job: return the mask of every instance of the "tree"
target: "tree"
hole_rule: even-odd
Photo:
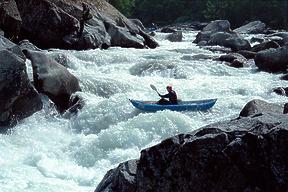
[[[112,5],[123,14],[128,17],[130,17],[132,14],[133,8],[134,10],[135,0],[109,0],[108,2]]]

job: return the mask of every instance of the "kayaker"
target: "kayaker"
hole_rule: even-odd
[[[158,94],[161,98],[157,103],[162,105],[177,104],[177,96],[176,92],[172,89],[172,86],[168,85],[166,88],[166,89],[168,92],[167,94],[163,95],[159,94],[158,92]],[[167,98],[170,100],[165,99],[163,98]]]

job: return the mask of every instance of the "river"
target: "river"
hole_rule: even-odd
[[[202,54],[211,57],[219,56],[221,54],[198,47],[192,43],[197,33],[189,31],[183,33],[184,37],[183,42],[172,43],[164,39],[167,34],[157,33],[155,38],[161,46],[155,49],[128,49],[115,47],[104,50],[99,49],[83,51],[52,50],[49,54],[61,53],[67,55],[69,71],[78,77],[83,92],[76,93],[85,99],[86,105],[78,114],[70,119],[65,119],[58,114],[47,98],[43,97],[45,104],[43,109],[30,117],[23,120],[7,134],[0,135],[0,192],[93,192],[107,171],[122,162],[131,159],[139,158],[141,149],[157,144],[164,139],[177,134],[189,132],[208,124],[237,117],[246,103],[253,99],[260,99],[270,102],[283,104],[286,99],[272,92],[272,87],[285,86],[285,81],[278,80],[281,75],[277,75],[258,71],[252,60],[247,67],[238,69],[227,66],[221,62],[210,59],[195,60],[193,56]],[[172,85],[179,98],[183,100],[218,98],[217,102],[213,108],[204,112],[184,112],[162,111],[154,113],[146,113],[135,109],[131,104],[128,99],[151,100],[158,101],[159,97],[155,91],[150,88],[150,84],[155,85],[160,93],[165,94],[167,85]],[[27,62],[29,75],[31,76],[31,63]]]

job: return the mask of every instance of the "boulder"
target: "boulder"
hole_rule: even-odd
[[[143,44],[147,41],[156,41],[150,36],[146,34],[144,38],[142,35],[141,28],[129,20],[107,2],[103,0],[88,0],[84,2],[69,0],[58,0],[54,1],[38,0],[16,0],[23,22],[21,30],[21,39],[28,39],[34,44],[41,48],[56,48],[75,49],[80,50],[84,49],[107,48],[110,46],[114,46],[144,48]],[[143,37],[141,38],[134,38],[138,35]],[[108,31],[107,26],[109,27],[109,33]]]
[[[266,113],[270,112],[277,113],[282,113],[283,111],[283,107],[279,105],[267,102],[262,100],[255,99],[247,103],[241,111],[240,114],[240,116],[245,117],[252,116],[261,113]]]
[[[135,177],[137,168],[138,160],[131,160],[126,162],[122,163],[116,168],[107,172],[103,179],[99,184],[94,192],[106,192],[108,188],[109,189],[113,191],[122,192],[131,192],[135,191],[136,192],[136,181]]]
[[[273,41],[266,41],[268,42],[264,42],[256,45],[251,48],[250,51],[255,52],[257,52],[271,48],[279,48],[280,46],[277,42]]]
[[[129,19],[129,21],[130,21],[137,26],[142,30],[145,31],[146,29],[142,22],[138,19]]]
[[[111,46],[119,46],[127,48],[144,48],[144,41],[138,37],[135,35],[137,34],[131,35],[131,32],[126,28],[117,26],[111,23],[106,22],[105,25],[108,33],[111,37]]]
[[[237,36],[233,36],[229,38],[228,38],[224,41],[224,45],[222,46],[231,48],[232,51],[236,52],[240,50],[250,50],[251,46],[248,40],[244,39],[243,37]]]
[[[274,89],[273,87],[273,92],[275,92],[275,93],[283,96],[287,96],[288,94],[288,87],[284,88],[286,87],[275,87]]]
[[[26,68],[25,61],[20,57],[12,52],[8,50],[0,50],[0,102],[0,126],[7,126],[12,124],[19,120],[29,116],[38,111],[41,110],[43,105],[40,96],[33,86],[30,82],[26,72]]]
[[[148,46],[150,48],[155,48],[159,46],[159,44],[152,38],[146,33],[144,31],[140,30],[139,33],[144,39],[144,45]]]
[[[264,33],[266,29],[266,24],[260,21],[254,21],[252,22],[251,22],[234,30],[235,32],[240,33],[251,34],[255,34]]]
[[[243,56],[237,53],[228,53],[230,54],[222,55],[218,58],[220,59],[218,60],[228,62],[231,64],[228,64],[229,66],[237,68],[243,67],[244,65],[247,61],[247,59]]]
[[[236,59],[242,61],[243,61],[243,63],[247,61],[247,59],[243,56],[237,53],[228,53],[230,54],[222,55],[219,57],[220,62],[221,61],[232,62]]]
[[[287,128],[288,124],[287,115],[272,112],[251,117],[241,117],[233,120],[215,123],[204,127],[188,134],[182,134],[166,139],[159,144],[141,151],[141,156],[137,165],[136,175],[134,175],[135,171],[129,171],[127,165],[123,172],[119,172],[119,168],[112,170],[107,174],[96,192],[105,191],[120,191],[141,192],[156,191],[160,192],[175,191],[187,192],[194,191],[262,191],[266,192],[273,191],[287,191],[288,173],[288,130]],[[128,175],[124,178],[120,179],[122,175]]]
[[[165,33],[173,33],[178,32],[176,30],[168,27],[165,27],[161,29],[160,32]]]
[[[69,100],[68,107],[68,109],[63,113],[62,117],[69,119],[70,118],[73,116],[77,115],[78,111],[82,109],[84,107],[85,103],[84,99],[81,96],[77,95],[72,95]]]
[[[33,76],[35,88],[41,93],[46,94],[55,104],[60,112],[62,112],[68,108],[69,100],[72,94],[76,92],[81,90],[79,84],[78,79],[72,74],[63,66],[43,53],[35,51],[28,50],[24,50],[26,57],[31,60],[33,69]]]
[[[287,45],[288,43],[288,32],[275,32],[277,33],[273,33],[267,36],[269,40],[274,41],[275,41],[281,46]]]
[[[171,34],[167,35],[167,37],[166,37],[169,41],[174,42],[181,42],[183,38],[183,36],[182,31],[176,31],[178,32],[174,32]]]
[[[286,71],[288,64],[288,46],[284,46],[276,49],[272,48],[267,50],[261,51],[256,54],[255,61],[256,66],[261,70],[271,72],[279,72]]]
[[[53,47],[64,48],[66,47],[63,37],[74,32],[79,28],[78,24],[78,20],[64,11],[53,3],[49,1],[43,0],[16,0],[17,5],[21,15],[22,21],[21,34],[21,39],[28,39],[34,44],[41,48],[48,48]]]
[[[0,28],[2,28],[5,32],[5,37],[9,39],[16,40],[18,37],[20,30],[22,22],[22,20],[18,9],[15,1],[13,0],[1,0],[0,3]]]
[[[243,56],[247,59],[254,59],[256,57],[256,53],[251,51],[243,50],[239,50],[241,51],[237,51],[237,53],[242,55]]]
[[[197,34],[196,39],[192,42],[197,44],[202,41],[208,41],[212,35],[218,32],[223,32],[232,33],[231,29],[230,28],[230,24],[228,20],[216,20],[211,22],[206,26],[204,27],[202,31]]]
[[[245,50],[249,50],[251,47],[249,41],[248,41],[242,37],[236,34],[233,34],[225,32],[217,32],[210,36],[210,38],[207,43],[207,45],[216,45],[223,46],[229,48],[233,51]]]

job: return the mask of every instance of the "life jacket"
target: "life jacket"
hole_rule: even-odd
[[[173,97],[169,97],[169,101],[173,104],[177,104],[177,95],[175,91],[173,89],[170,93],[172,96]]]

